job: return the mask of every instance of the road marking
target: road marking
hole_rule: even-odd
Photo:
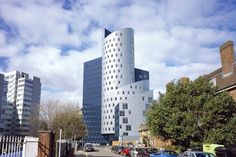
[[[88,154],[86,153],[83,154],[87,157],[88,157]]]

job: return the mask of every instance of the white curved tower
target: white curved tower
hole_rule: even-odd
[[[102,134],[113,134],[117,136],[137,136],[138,132],[138,128],[140,124],[144,122],[145,118],[143,113],[145,112],[147,105],[153,97],[152,91],[149,90],[149,72],[138,69],[135,69],[134,58],[134,33],[133,29],[129,28],[125,28],[117,31],[111,32],[105,29],[104,34],[103,44],[102,61],[102,103],[101,130]]]
[[[103,59],[103,63],[102,67],[103,71],[103,93],[105,92],[117,90],[119,88],[123,86],[131,83],[134,82],[134,43],[133,30],[130,28],[125,28],[127,29],[122,29],[118,31],[113,32],[107,36],[104,40],[102,59]]]

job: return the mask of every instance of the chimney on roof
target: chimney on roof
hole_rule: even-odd
[[[189,83],[190,79],[187,77],[181,77],[180,79],[180,83],[184,84]]]
[[[229,41],[225,42],[221,47],[220,45],[220,53],[222,66],[222,70],[223,76],[226,76],[231,74],[233,69],[232,68],[232,64],[233,64],[235,60],[234,51],[234,45],[233,41]]]

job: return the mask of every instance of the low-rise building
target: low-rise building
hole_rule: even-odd
[[[222,66],[214,71],[204,76],[210,79],[218,88],[218,92],[225,91],[229,92],[229,93],[233,98],[236,102],[236,66],[234,50],[234,45],[233,41],[227,41],[221,46],[220,47],[220,52],[221,62]]]
[[[233,41],[227,41],[219,48],[220,52],[221,62],[222,66],[214,71],[206,75],[204,75],[204,77],[209,78],[211,82],[212,82],[217,86],[218,90],[218,92],[227,91],[232,97],[236,102],[236,64],[234,50],[234,45]],[[161,137],[151,135],[149,130],[146,125],[141,125],[139,129],[140,138],[140,142],[144,144],[159,148],[167,148],[172,147],[170,141],[163,141]],[[179,80],[183,83],[188,82],[190,78],[184,77],[183,77]]]
[[[147,126],[143,124],[141,126],[140,124],[139,131],[140,140],[139,142],[145,146],[149,146],[154,147],[159,149],[163,149],[174,148],[174,147],[171,143],[171,141],[165,141],[159,136],[155,136],[151,135],[151,134]]]

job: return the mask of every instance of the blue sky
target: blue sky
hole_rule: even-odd
[[[111,30],[116,30],[125,27],[133,27],[135,34],[135,64],[137,68],[141,68],[150,71],[151,87],[154,91],[156,98],[159,91],[164,92],[166,83],[172,80],[177,79],[183,76],[187,76],[192,79],[212,71],[220,66],[219,46],[229,39],[235,42],[236,36],[236,26],[235,22],[236,12],[236,0],[150,0],[146,1],[140,0],[128,0],[124,1],[112,0],[44,0],[23,0],[25,1],[14,0],[0,1],[0,73],[16,70],[23,71],[41,78],[43,87],[42,92],[42,100],[53,99],[67,99],[81,103],[82,97],[83,63],[91,59],[101,56],[102,29],[107,28]]]

